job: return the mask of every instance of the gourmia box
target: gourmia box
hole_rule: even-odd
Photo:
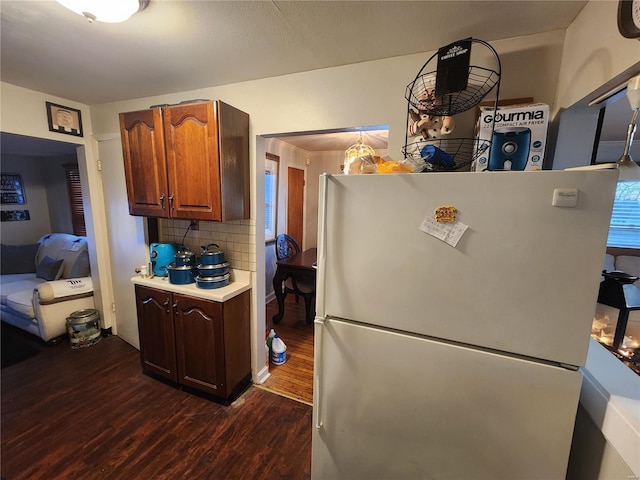
[[[476,171],[511,170],[541,170],[542,166],[546,141],[549,112],[549,105],[540,103],[518,105],[499,107],[495,116],[495,125],[492,133],[494,114],[494,107],[481,107],[477,127],[477,140],[491,140],[491,149],[481,147],[487,143],[477,141],[474,150],[474,165],[471,169]]]

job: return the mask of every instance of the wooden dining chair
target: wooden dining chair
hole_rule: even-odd
[[[292,237],[286,234],[281,234],[276,237],[276,254],[278,261],[289,257],[301,251],[300,247],[296,240]]]
[[[311,305],[315,298],[315,281],[309,279],[304,277],[289,277],[283,282],[282,286],[284,294],[291,293],[295,295],[296,304],[299,302],[299,297],[303,297],[305,302],[306,317],[308,322],[311,317]],[[300,252],[301,248],[294,238],[286,234],[281,234],[276,237],[276,258],[280,260],[290,257]]]

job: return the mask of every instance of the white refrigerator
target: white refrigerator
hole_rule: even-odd
[[[579,367],[585,363],[617,177],[616,170],[574,171],[394,174],[390,175],[322,175],[320,179],[318,258],[312,453],[312,479],[388,479],[559,480],[565,478],[581,383]],[[456,207],[456,222],[444,223],[433,220],[439,207]]]

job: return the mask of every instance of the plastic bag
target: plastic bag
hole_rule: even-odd
[[[422,171],[425,167],[424,162],[415,160],[411,158],[406,158],[399,161],[386,157],[382,158],[377,156],[364,156],[355,158],[347,165],[345,165],[344,174],[365,174],[376,173],[380,174],[397,173],[417,173]]]
[[[377,173],[377,160],[379,157],[368,155],[366,156],[356,157],[351,159],[348,163],[345,164],[344,170],[344,174],[362,174]]]

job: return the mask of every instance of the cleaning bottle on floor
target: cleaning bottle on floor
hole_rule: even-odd
[[[286,361],[286,351],[287,347],[277,334],[274,335],[271,345],[271,357],[273,365],[283,365]]]
[[[275,330],[272,328],[269,333],[266,340],[267,341],[267,345],[271,350],[272,341],[276,334]]]

